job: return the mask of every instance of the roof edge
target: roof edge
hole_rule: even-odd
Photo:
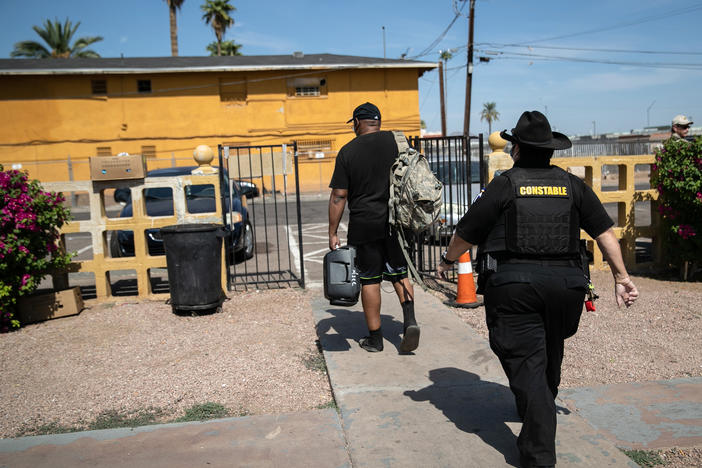
[[[230,66],[232,65],[218,66],[171,67],[158,68],[154,67],[108,68],[96,68],[54,69],[50,68],[38,69],[8,69],[0,70],[0,75],[98,75],[162,73],[187,73],[226,72],[275,71],[288,70],[333,70],[370,69],[418,69],[426,71],[438,68],[438,63],[430,62],[409,62],[405,64],[394,62],[395,63],[349,64],[289,65]]]

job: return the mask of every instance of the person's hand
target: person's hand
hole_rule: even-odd
[[[637,299],[639,294],[637,288],[629,277],[619,280],[615,281],[615,298],[618,306],[626,305],[627,308],[632,305]]]
[[[442,279],[447,280],[447,273],[452,267],[452,265],[448,265],[441,261],[438,265],[436,271],[438,277]]]
[[[339,239],[337,234],[335,234],[329,236],[329,246],[330,250],[335,250],[339,248],[340,246]]]

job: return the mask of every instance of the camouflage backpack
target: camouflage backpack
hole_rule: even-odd
[[[393,131],[398,149],[398,156],[391,168],[390,177],[389,220],[390,225],[400,229],[410,230],[416,233],[422,232],[428,228],[435,222],[439,215],[442,203],[442,196],[443,186],[433,173],[424,155],[410,147],[404,134],[399,131]]]
[[[418,284],[427,289],[407,253],[408,245],[405,236],[405,230],[419,233],[429,228],[438,218],[442,204],[443,185],[432,172],[425,156],[409,146],[407,139],[401,131],[393,131],[398,150],[398,156],[390,170],[389,223],[398,233],[401,248],[407,263],[409,272]]]

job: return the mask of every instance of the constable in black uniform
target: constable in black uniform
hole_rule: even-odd
[[[559,386],[564,340],[576,332],[582,309],[588,281],[581,267],[579,246],[580,228],[584,229],[598,244],[613,273],[617,304],[631,306],[638,296],[638,291],[627,275],[618,241],[611,227],[613,223],[595,194],[583,181],[550,163],[553,150],[570,148],[571,142],[565,135],[552,131],[546,117],[537,111],[523,113],[511,135],[503,131],[500,136],[512,142],[514,167],[496,177],[460,221],[436,271],[442,278],[460,255],[474,245],[478,245],[479,292],[484,295],[491,348],[499,358],[515,396],[518,413],[523,423],[518,440],[522,467],[555,466],[556,397]]]

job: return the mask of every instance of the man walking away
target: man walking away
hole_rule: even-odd
[[[414,291],[407,274],[407,267],[396,233],[390,231],[388,220],[389,182],[391,167],[399,153],[392,132],[380,130],[381,118],[379,109],[371,103],[367,102],[355,108],[352,118],[346,123],[352,123],[356,137],[339,151],[330,185],[331,191],[329,203],[329,247],[333,250],[340,246],[337,231],[347,200],[349,209],[348,244],[355,247],[357,254],[356,262],[361,283],[361,299],[369,335],[358,342],[368,352],[378,352],[383,350],[383,338],[380,315],[381,305],[381,281],[387,278],[392,284],[402,307],[404,326],[400,352],[412,352],[418,347],[420,332],[414,314]]]

